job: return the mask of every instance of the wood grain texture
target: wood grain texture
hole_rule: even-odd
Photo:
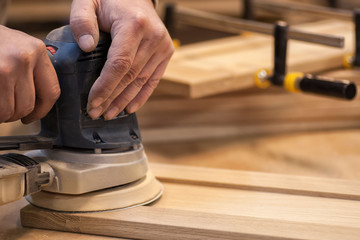
[[[307,131],[320,131],[336,129],[351,129],[360,127],[360,93],[353,101],[347,101],[308,94],[300,94],[290,93],[280,88],[272,87],[268,89],[249,88],[230,93],[196,99],[188,99],[158,95],[154,95],[138,113],[138,117],[145,142],[161,142],[195,140],[243,136],[249,136]],[[359,89],[360,83],[359,70],[339,70],[321,73],[321,75],[354,81]]]
[[[76,233],[65,232],[45,230],[41,229],[29,228],[25,228],[21,226],[20,219],[20,209],[29,204],[24,197],[23,199],[6,205],[0,206],[0,239],[3,240],[62,240],[66,239],[77,240],[119,240],[119,238],[106,237],[102,236],[88,235],[84,235]]]
[[[140,207],[125,211],[101,213],[73,214],[74,216],[54,212],[50,213],[46,210],[38,209],[32,206],[28,206],[22,210],[22,216],[30,222],[22,222],[33,226],[33,221],[43,220],[41,223],[43,228],[51,228],[57,230],[115,236],[122,236],[131,239],[148,239],[152,240],[183,239],[234,239],[255,240],[262,239],[281,240],[285,239],[332,240],[344,239],[345,240],[357,240],[360,233],[358,229],[349,227],[335,226],[330,227],[322,224],[306,223],[302,223],[243,216],[239,216],[216,214],[182,210],[145,207]]]
[[[8,14],[8,22],[15,23],[23,23],[25,24],[29,22],[45,23],[53,21],[68,22],[69,17],[70,13],[71,0],[54,0],[50,1],[42,0],[31,1],[13,0],[10,6]]]
[[[177,49],[166,70],[159,88],[162,92],[193,98],[202,97],[236,90],[254,86],[253,76],[256,71],[261,68],[267,68],[271,69],[273,49],[273,41],[271,36],[266,36],[254,34],[247,34],[244,36],[239,36],[188,45]],[[318,72],[336,68],[342,66],[344,53],[352,52],[353,46],[353,27],[351,22],[331,20],[304,24],[295,27],[299,29],[311,32],[344,36],[346,41],[344,49],[339,49],[295,41],[290,41],[288,52],[288,71],[300,71],[308,73]]]
[[[303,177],[288,175],[284,175],[234,170],[217,169],[160,164],[155,164],[152,168],[155,174],[160,181],[165,182],[176,183],[190,185],[208,186],[212,187],[238,189],[254,191],[280,193],[331,198],[354,200],[360,201],[360,182],[337,179],[327,179],[312,177]]]
[[[296,177],[277,176],[269,174],[257,174],[228,171],[187,167],[169,167],[165,165],[154,164],[150,166],[162,181],[165,187],[165,192],[162,198],[150,206],[114,211],[95,213],[63,213],[44,210],[29,206],[22,210],[22,222],[25,226],[101,235],[140,239],[280,239],[314,239],[323,240],[341,239],[356,240],[360,235],[360,201],[353,200],[353,196],[358,194],[358,183],[349,181],[336,183],[332,180],[308,178]],[[348,196],[343,195],[340,199],[315,196],[306,196],[301,192],[291,190],[292,183],[294,188],[309,188],[321,192],[320,188],[317,184],[325,187],[326,192],[336,192],[344,190],[353,193]],[[245,190],[236,186],[243,185],[251,186],[255,182],[263,182],[263,190],[250,187]],[[287,182],[283,192],[279,193],[271,191],[271,184],[284,186],[282,182]]]

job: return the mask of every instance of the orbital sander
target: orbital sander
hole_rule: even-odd
[[[142,145],[138,123],[135,113],[129,114],[124,111],[111,120],[104,120],[102,117],[94,120],[89,117],[86,110],[88,95],[93,84],[98,77],[106,60],[111,40],[110,35],[101,32],[98,45],[93,52],[83,52],[77,44],[68,25],[54,30],[48,34],[45,41],[47,51],[58,77],[61,90],[61,95],[52,109],[41,121],[41,130],[38,135],[30,136],[12,136],[0,137],[0,150],[16,149],[21,150],[31,150],[24,154],[12,153],[0,155],[0,205],[19,199],[24,196],[33,205],[51,210],[76,212],[99,211],[126,208],[150,203],[156,200],[161,196],[163,189],[162,185],[154,176],[148,168],[147,158]]]

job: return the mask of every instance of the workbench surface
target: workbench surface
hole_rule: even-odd
[[[2,206],[0,206],[0,239],[3,240],[62,240],[66,239],[79,240],[97,240],[120,239],[108,237],[87,235],[72,233],[36,229],[28,228],[22,228],[20,221],[20,209],[28,204],[26,200],[24,199]]]
[[[259,137],[240,137],[227,140],[222,139],[214,140],[199,140],[195,142],[159,143],[145,143],[145,148],[150,161],[173,164],[246,170],[312,176],[360,180],[360,163],[359,159],[360,153],[360,130],[352,129],[351,130],[282,134],[284,135],[270,135]],[[49,239],[53,240],[62,239],[114,239],[114,238],[67,233],[63,232],[23,228],[20,223],[19,210],[27,204],[26,199],[22,200],[0,207],[0,239],[9,240],[15,239],[24,240],[31,239],[42,240]]]

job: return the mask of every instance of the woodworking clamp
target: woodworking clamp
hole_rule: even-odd
[[[291,28],[284,22],[278,22],[274,25],[250,20],[238,19],[212,13],[180,7],[173,4],[167,4],[164,22],[173,38],[176,34],[175,27],[176,22],[182,22],[186,24],[233,33],[240,33],[244,31],[255,32],[274,36],[274,69],[273,73],[266,69],[261,69],[255,73],[255,84],[261,88],[265,88],[272,84],[279,86],[284,86],[288,91],[295,92],[307,92],[346,99],[353,99],[356,94],[356,85],[350,81],[333,79],[327,77],[317,76],[310,74],[306,74],[299,72],[286,74],[286,61],[287,43],[288,39],[292,39],[341,48],[344,44],[344,37],[325,35],[311,33]],[[249,1],[247,6],[250,7]]]
[[[335,79],[323,76],[317,76],[300,72],[296,72],[286,73],[286,60],[288,36],[288,26],[286,22],[280,21],[274,24],[274,66],[272,75],[268,69],[261,69],[256,72],[254,77],[256,85],[261,88],[266,88],[272,84],[276,86],[282,86],[287,90],[291,92],[305,92],[327,96],[351,100],[356,96],[357,89],[355,84],[352,81]]]
[[[344,57],[343,63],[345,68],[349,69],[360,66],[360,9],[349,10],[341,9],[336,8],[338,2],[329,0],[329,7],[310,5],[307,3],[293,2],[290,4],[278,2],[268,1],[262,1],[257,3],[256,6],[257,8],[270,11],[282,12],[293,13],[291,12],[298,13],[316,16],[321,16],[327,18],[333,18],[346,21],[353,21],[355,28],[355,52],[347,54]],[[244,0],[244,6],[246,5],[250,8],[250,12],[254,12],[255,3],[251,5]]]

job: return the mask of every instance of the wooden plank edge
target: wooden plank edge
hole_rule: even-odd
[[[282,122],[262,124],[253,124],[231,125],[233,124],[221,125],[215,124],[204,126],[191,126],[143,127],[141,132],[144,143],[159,143],[163,142],[168,143],[173,142],[196,141],[210,139],[216,139],[227,138],[242,136],[265,136],[271,134],[293,133],[306,131],[308,132],[315,131],[338,130],[344,130],[358,128],[360,127],[360,122],[358,119],[354,120],[347,120],[325,122],[317,121],[308,121],[289,123]]]
[[[157,93],[155,94],[172,95],[180,97],[191,98],[190,95],[190,90],[191,86],[190,85],[175,81],[173,81],[170,79],[161,79],[161,80],[155,91]]]
[[[360,182],[341,179],[331,179],[314,177],[277,174],[232,170],[197,167],[191,167],[187,166],[151,163],[150,168],[161,182],[176,183],[224,188],[228,188],[255,191],[308,196],[360,201]]]
[[[340,239],[345,240],[357,240],[360,235],[360,229],[341,226],[334,226],[310,223],[295,222],[243,216],[236,216],[162,208],[150,207],[140,207],[124,210],[104,212],[86,213],[64,213],[45,210],[29,205],[21,210],[21,221],[23,226],[80,233],[93,234],[107,236],[137,239],[162,240],[173,239],[190,240],[207,239],[211,240],[220,239],[233,239],[256,240],[260,239],[283,240],[336,240]]]

